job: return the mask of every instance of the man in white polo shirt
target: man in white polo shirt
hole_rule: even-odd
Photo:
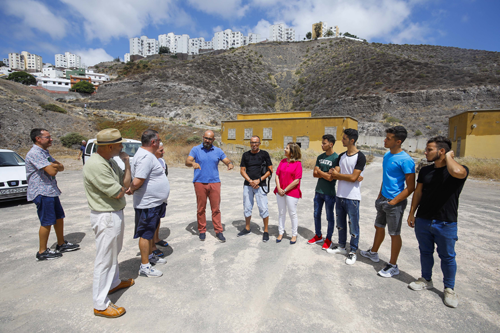
[[[358,130],[348,128],[344,130],[342,141],[343,145],[348,150],[339,155],[339,165],[331,170],[334,179],[338,179],[338,187],[336,195],[336,210],[339,245],[327,250],[328,253],[348,255],[345,261],[347,265],[352,265],[357,261],[356,252],[359,242],[359,208],[361,197],[360,187],[364,168],[366,164],[366,156],[356,148],[355,143],[358,138]],[[347,231],[347,216],[349,216],[349,228],[351,236],[349,254],[346,249]]]

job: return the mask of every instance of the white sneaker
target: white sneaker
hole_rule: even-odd
[[[152,267],[151,267],[144,269],[141,267],[139,271],[139,276],[150,277],[157,278],[155,277],[160,277],[164,274],[162,272]]]
[[[397,265],[393,265],[389,263],[384,267],[385,268],[378,272],[378,275],[387,278],[389,278],[399,274],[399,270]]]
[[[360,253],[362,256],[367,258],[374,262],[379,262],[380,259],[379,258],[378,253],[374,252],[371,252],[371,247],[368,251],[364,251],[360,250]]]
[[[168,261],[164,258],[161,258],[155,255],[153,255],[149,260],[152,265],[161,264],[166,264],[167,262]]]
[[[458,297],[453,289],[449,288],[445,288],[444,293],[444,304],[448,306],[449,307],[456,308],[458,304]]]
[[[421,277],[415,281],[410,283],[408,286],[411,289],[415,291],[418,291],[433,288],[433,284],[431,279],[431,281],[427,281],[425,278]]]
[[[346,255],[347,253],[346,249],[345,248],[337,247],[339,246],[334,246],[334,247],[327,249],[327,253],[334,254],[339,254]]]
[[[355,253],[351,252],[350,252],[347,257],[345,261],[345,263],[349,265],[353,265],[356,262],[357,256]]]

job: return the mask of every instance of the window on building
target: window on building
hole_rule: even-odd
[[[293,142],[293,137],[291,136],[284,136],[284,144],[283,148],[287,148],[286,147],[288,143]]]
[[[453,141],[456,141],[457,130],[457,126],[454,126]]]
[[[324,131],[325,136],[326,134],[330,134],[334,136],[337,140],[337,127],[325,127],[325,133]]]
[[[309,137],[307,136],[299,136],[301,137],[297,137],[297,143],[300,143],[301,149],[308,149],[309,147]]]
[[[232,128],[234,129],[228,129],[228,140],[235,140],[236,138],[236,129]]]
[[[245,128],[244,131],[244,140],[250,140],[253,134],[253,128]]]
[[[272,128],[264,128],[263,131],[263,140],[272,140]]]

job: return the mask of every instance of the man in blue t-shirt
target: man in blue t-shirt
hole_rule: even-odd
[[[375,222],[375,227],[376,231],[372,247],[366,251],[360,251],[361,255],[375,262],[379,262],[378,250],[385,237],[385,226],[388,226],[389,235],[391,236],[391,257],[389,263],[377,274],[383,277],[391,277],[400,273],[397,265],[397,261],[402,245],[402,241],[400,235],[403,215],[407,204],[407,198],[415,189],[415,164],[413,160],[401,147],[407,136],[407,130],[402,126],[395,126],[386,130],[386,137],[384,141],[384,147],[391,149],[384,155],[383,162],[383,180],[380,192],[375,203],[377,211]]]
[[[193,181],[197,200],[197,216],[199,235],[200,240],[204,241],[206,237],[206,217],[205,213],[207,198],[209,198],[212,212],[212,220],[217,237],[221,243],[226,241],[224,235],[223,237],[220,210],[220,198],[221,186],[218,168],[219,161],[223,162],[230,171],[234,166],[221,149],[213,146],[214,136],[214,132],[208,129],[203,136],[203,143],[192,148],[185,163],[186,166],[194,168],[194,177]]]

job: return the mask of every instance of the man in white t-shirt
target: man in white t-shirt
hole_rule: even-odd
[[[141,140],[142,144],[134,156],[133,162],[131,166],[132,182],[126,194],[133,194],[133,203],[135,211],[135,230],[134,239],[139,237],[139,247],[141,255],[141,264],[139,272],[139,276],[152,277],[159,277],[163,275],[162,272],[152,267],[151,264],[165,264],[166,260],[158,257],[152,253],[153,238],[161,217],[165,213],[167,200],[169,195],[170,189],[169,183],[163,168],[155,155],[160,145],[160,140],[157,131],[149,129],[142,134]]]
[[[336,208],[337,224],[339,241],[337,246],[327,250],[328,253],[348,255],[345,261],[347,265],[352,265],[357,261],[356,252],[359,242],[359,208],[361,197],[360,187],[364,168],[366,164],[366,158],[364,154],[356,148],[355,143],[358,138],[358,130],[348,128],[344,130],[342,141],[343,145],[348,150],[339,155],[339,165],[329,171],[333,174],[333,178],[338,180],[338,187],[336,195]],[[349,228],[351,236],[349,254],[346,249],[347,231],[347,216],[349,216]]]

